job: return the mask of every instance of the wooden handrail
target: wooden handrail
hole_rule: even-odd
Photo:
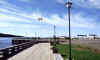
[[[0,60],[6,60],[11,57],[24,50],[25,49],[26,49],[37,43],[38,42],[33,41],[29,41],[31,42],[28,42],[16,45],[3,49],[0,49]]]

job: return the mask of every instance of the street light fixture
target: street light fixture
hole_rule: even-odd
[[[70,16],[70,10],[72,3],[72,2],[68,0],[67,4],[66,2],[66,7],[68,8],[68,12],[69,24],[69,60],[72,60],[71,53],[71,29]]]

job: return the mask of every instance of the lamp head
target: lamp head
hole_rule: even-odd
[[[68,8],[71,8],[72,2],[68,1],[66,4],[67,9]]]

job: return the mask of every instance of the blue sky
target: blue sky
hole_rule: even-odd
[[[50,38],[53,34],[53,26],[56,25],[56,35],[59,36],[63,36],[67,35],[68,37],[68,25],[67,8],[66,9],[65,4],[67,0],[0,0],[0,33],[5,33],[18,35],[29,36],[33,36],[38,35],[36,36],[46,37],[50,36]],[[100,34],[100,19],[99,21],[100,13],[100,3],[99,5],[100,0],[72,0],[73,4],[71,10],[71,30],[72,36],[76,36],[78,34],[95,34],[100,35],[99,32]],[[43,19],[43,21],[38,21],[37,19],[42,17]]]

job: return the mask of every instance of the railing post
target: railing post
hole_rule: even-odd
[[[7,53],[6,49],[2,49],[1,51],[0,49],[0,60],[7,60]]]
[[[0,60],[3,60],[4,58],[3,52],[4,51],[0,50]]]

